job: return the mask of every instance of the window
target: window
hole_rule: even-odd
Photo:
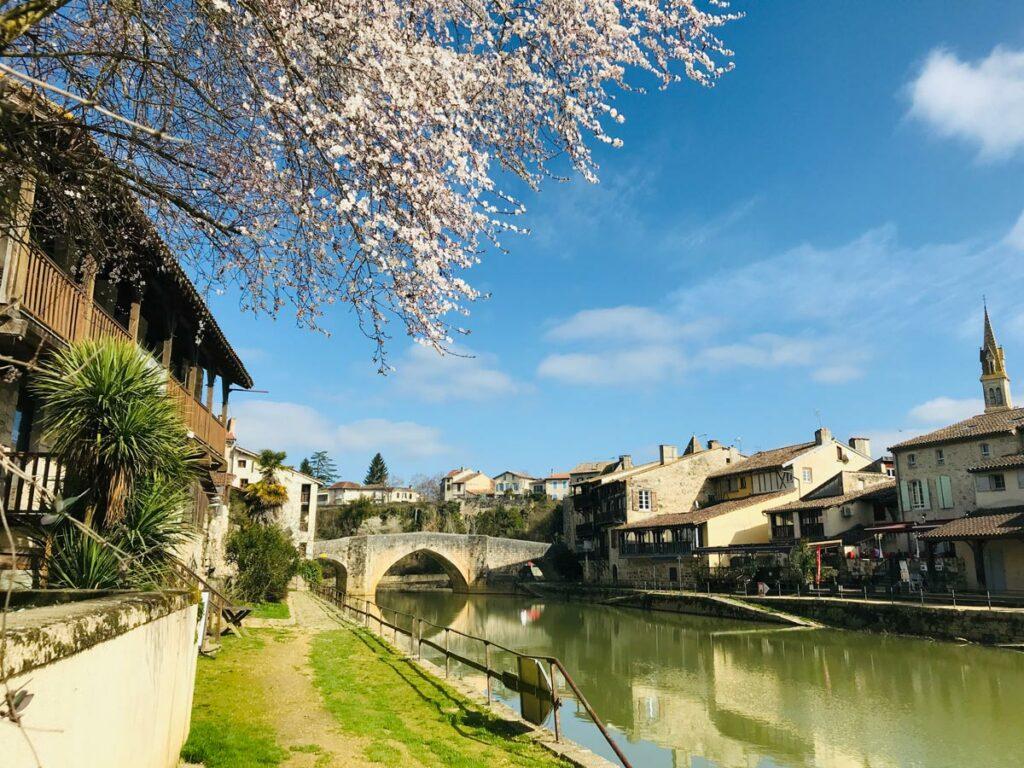
[[[247,466],[247,460],[245,459],[239,459],[238,462],[238,467],[241,468],[246,468]]]
[[[941,466],[945,464],[944,449],[936,449],[935,454],[936,464]]]
[[[747,487],[747,479],[745,476],[741,476],[739,480],[739,488],[742,489],[746,489]]]
[[[911,453],[907,455],[907,464],[909,468],[913,468],[917,466],[917,458],[915,453]]]
[[[1019,470],[1017,473],[1018,489],[1024,489],[1024,470]]]
[[[244,478],[240,478],[240,486],[241,488],[245,488],[247,487],[249,483],[248,479]]]
[[[991,474],[989,475],[980,475],[976,477],[976,490],[980,492],[1000,492],[1006,490],[1005,476],[1002,474]]]
[[[802,478],[803,482],[808,483],[812,482],[813,478],[813,473],[811,468],[806,467],[802,469]]]
[[[911,505],[911,509],[923,509],[927,508],[926,499],[926,489],[921,480],[913,480],[909,482],[909,489]]]
[[[638,493],[638,510],[643,511],[650,511],[652,508],[651,490],[640,490]]]
[[[987,458],[991,456],[990,445],[987,443],[981,443],[980,446],[981,455],[983,458]]]

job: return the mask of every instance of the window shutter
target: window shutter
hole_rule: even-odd
[[[975,479],[976,491],[989,491],[989,479],[987,475],[976,475]]]
[[[639,509],[639,494],[637,488],[631,488],[629,492],[630,496],[630,508],[635,511]]]
[[[901,511],[905,512],[911,510],[910,499],[909,486],[907,481],[900,481],[900,503]]]
[[[653,514],[657,512],[657,495],[655,491],[651,490],[650,493],[650,510]]]
[[[929,492],[929,483],[927,479],[923,479],[921,483],[923,505],[924,509],[930,510],[932,507]]]
[[[943,509],[949,509],[953,507],[951,488],[951,481],[949,476],[939,476],[940,500],[940,507]]]

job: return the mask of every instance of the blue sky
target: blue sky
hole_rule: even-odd
[[[376,449],[402,478],[468,464],[493,474],[510,467],[543,474],[589,459],[632,453],[637,461],[653,455],[658,442],[684,443],[692,433],[740,443],[745,452],[807,439],[821,420],[843,439],[853,432],[874,437],[875,448],[980,410],[977,351],[981,336],[981,297],[985,293],[1012,374],[1024,372],[1024,88],[1024,5],[1012,2],[761,2],[734,3],[748,15],[722,32],[735,54],[736,69],[710,90],[683,81],[666,92],[619,96],[624,147],[597,149],[602,183],[550,183],[524,198],[531,235],[507,239],[508,253],[491,253],[466,279],[493,297],[475,304],[460,348],[473,357],[442,359],[397,337],[390,350],[395,374],[376,375],[370,345],[344,310],[329,317],[330,338],[299,329],[287,313],[275,320],[242,315],[230,293],[212,302],[218,318],[266,395],[236,394],[233,409],[243,445],[286,449],[292,461],[320,447],[334,454],[346,479],[360,479]]]

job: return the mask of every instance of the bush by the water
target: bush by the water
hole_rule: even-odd
[[[278,601],[286,595],[288,582],[298,573],[300,559],[288,533],[277,525],[249,524],[234,531],[227,541],[227,559],[238,566],[238,573],[232,588],[239,598],[252,602]]]

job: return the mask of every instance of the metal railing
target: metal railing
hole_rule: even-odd
[[[450,627],[436,624],[418,616],[378,605],[371,601],[345,596],[333,587],[321,586],[316,591],[319,596],[340,608],[351,618],[371,630],[373,622],[377,623],[377,634],[386,640],[385,628],[391,630],[393,644],[397,647],[400,635],[408,638],[409,653],[422,660],[422,646],[428,646],[444,656],[446,680],[450,675],[451,662],[454,661],[483,674],[486,680],[486,692],[488,704],[493,700],[492,679],[497,680],[510,691],[530,693],[538,697],[549,695],[553,714],[553,729],[556,742],[561,740],[559,709],[562,703],[556,673],[561,676],[573,696],[595,725],[624,768],[633,767],[609,733],[606,727],[560,660],[555,657],[524,654],[488,640]],[[550,683],[550,691],[543,690],[521,679],[517,672],[492,668],[494,650],[517,658],[529,659],[548,668]],[[455,652],[450,647],[451,635],[482,644],[484,662]],[[444,633],[444,645],[422,634],[425,625]],[[409,620],[408,627],[400,626],[398,616]],[[385,611],[393,616],[395,621],[387,621]]]

